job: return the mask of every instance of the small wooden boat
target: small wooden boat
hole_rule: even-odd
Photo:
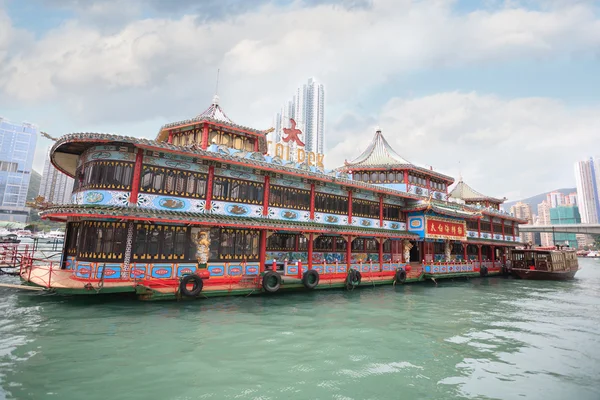
[[[522,279],[543,280],[572,280],[579,269],[576,251],[572,249],[567,249],[559,247],[552,247],[550,248],[529,248],[518,250],[511,250],[510,259],[512,264],[509,269],[512,275]]]

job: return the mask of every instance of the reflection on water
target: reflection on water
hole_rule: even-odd
[[[600,261],[584,260],[577,280],[570,282],[537,282],[498,278],[466,280],[360,289],[352,292],[330,291],[292,294],[281,296],[241,297],[190,302],[146,303],[133,300],[77,299],[0,289],[0,399],[96,399],[117,398],[140,399],[328,399],[451,399],[455,398],[500,399],[600,399]]]

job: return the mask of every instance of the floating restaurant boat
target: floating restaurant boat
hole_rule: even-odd
[[[544,248],[527,248],[524,249],[512,250],[510,256],[512,266],[509,271],[515,276],[522,279],[539,280],[568,280],[573,279],[579,268],[576,250],[567,248],[556,247]]]
[[[368,147],[357,158],[328,173],[316,157],[305,157],[300,129],[285,129],[286,154],[294,154],[291,160],[268,154],[266,132],[234,124],[226,115],[215,99],[210,107],[195,118],[162,126],[155,140],[94,133],[73,133],[59,138],[51,150],[51,162],[56,168],[75,179],[71,205],[45,205],[40,214],[44,219],[67,222],[63,257],[57,265],[32,261],[22,264],[20,275],[24,283],[67,294],[132,293],[143,299],[173,299],[334,288],[414,282],[432,279],[501,275],[509,250],[519,245],[518,224],[526,222],[499,210],[503,200],[481,195],[461,180],[450,193],[454,178],[410,163],[393,150],[378,129]]]

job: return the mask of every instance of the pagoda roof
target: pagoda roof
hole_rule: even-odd
[[[482,194],[473,189],[468,185],[460,178],[458,183],[448,195],[449,198],[461,199],[467,201],[489,201],[500,204],[506,200],[502,199],[495,198],[488,196]]]
[[[437,172],[430,169],[418,166],[411,163],[395,151],[387,141],[383,135],[381,130],[377,129],[372,141],[362,154],[350,162],[345,161],[344,166],[337,168],[341,171],[371,169],[410,169],[445,180],[451,183],[454,182],[454,178]]]
[[[354,167],[365,166],[370,167],[384,165],[395,165],[399,164],[406,165],[411,163],[395,152],[384,137],[381,130],[377,129],[372,141],[362,154],[352,161],[344,163],[347,166]]]
[[[165,141],[168,131],[173,128],[177,128],[194,124],[206,121],[216,124],[228,127],[234,130],[264,137],[266,136],[265,130],[259,130],[234,123],[226,114],[219,104],[219,96],[215,95],[211,104],[208,108],[193,118],[163,125],[160,129],[156,139],[158,141]]]

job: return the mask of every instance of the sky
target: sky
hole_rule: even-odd
[[[218,93],[221,105],[233,122],[258,129],[271,128],[275,113],[310,76],[325,85],[325,167],[334,168],[358,156],[371,140],[377,126],[398,153],[416,165],[426,166],[464,181],[486,195],[514,200],[563,187],[575,187],[574,162],[600,155],[600,2],[585,0],[127,0],[0,0],[0,116],[15,122],[29,122],[56,137],[73,132],[102,132],[153,139],[163,124],[196,116],[209,106],[216,89],[217,69],[220,73]],[[50,140],[38,138],[34,168],[41,172]]]

